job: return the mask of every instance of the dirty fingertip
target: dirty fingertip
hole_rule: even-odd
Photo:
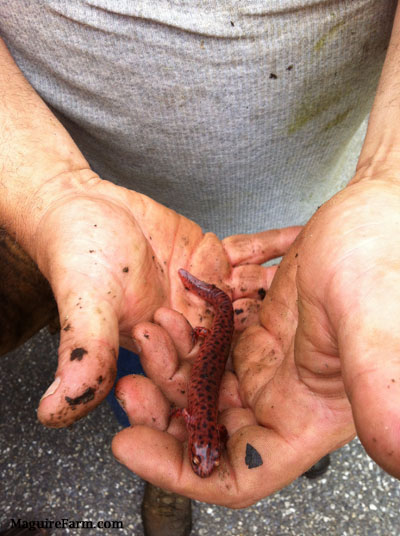
[[[47,427],[58,428],[68,426],[86,415],[104,399],[112,387],[116,376],[116,358],[114,349],[104,347],[103,343],[92,344],[85,352],[79,353],[79,359],[75,351],[69,348],[63,351],[60,356],[56,379],[50,386],[41,398],[37,412],[38,420]]]
[[[161,391],[149,378],[139,375],[131,375],[123,377],[117,384],[115,391],[115,396],[127,414],[131,424],[144,424],[153,428],[165,430],[168,424],[170,409],[170,404],[164,396]]]

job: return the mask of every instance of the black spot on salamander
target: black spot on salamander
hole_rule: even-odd
[[[244,311],[245,310],[241,308],[239,309],[235,309],[234,311],[236,315],[239,315],[243,313]]]
[[[65,399],[68,404],[72,407],[76,406],[80,404],[85,404],[94,399],[95,391],[93,388],[89,387],[80,395],[74,398],[71,398],[66,396]]]
[[[76,360],[81,361],[84,355],[88,353],[87,350],[81,347],[77,348],[76,348],[71,352],[70,357],[70,359],[71,361]]]
[[[265,298],[266,294],[266,290],[263,288],[258,289],[258,294],[262,300]]]
[[[70,330],[72,326],[71,325],[69,322],[63,329],[63,330],[67,332],[68,331]]]
[[[278,78],[276,74],[274,73],[270,73],[270,74],[269,78],[272,79],[276,79]]]
[[[260,466],[264,463],[263,462],[262,458],[258,451],[251,445],[247,442],[246,447],[245,462],[249,469],[255,468]]]
[[[122,272],[126,273],[129,272],[129,268],[130,267],[126,266],[122,269]]]
[[[98,384],[100,385],[103,381],[103,377],[100,375],[97,379]]]

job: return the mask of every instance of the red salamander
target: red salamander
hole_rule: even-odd
[[[190,290],[213,306],[215,315],[210,329],[198,328],[194,331],[206,335],[191,369],[188,390],[188,401],[187,408],[176,412],[184,416],[188,431],[188,450],[192,468],[197,475],[204,478],[211,475],[213,469],[219,465],[221,453],[227,439],[227,432],[225,427],[217,423],[219,389],[226,362],[229,354],[233,332],[233,309],[231,300],[224,292],[214,285],[203,282],[181,268],[178,273],[186,289]]]

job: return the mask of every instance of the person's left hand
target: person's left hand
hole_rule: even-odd
[[[135,326],[135,335],[140,347],[144,368],[159,387],[143,396],[144,386],[151,380],[134,376],[123,378],[117,386],[117,395],[130,418],[132,426],[119,433],[113,440],[113,452],[118,460],[140,476],[159,486],[196,499],[232,507],[245,507],[289,484],[326,454],[351,440],[357,432],[368,453],[387,471],[400,478],[399,432],[400,428],[400,369],[398,328],[400,320],[400,183],[387,177],[384,171],[372,178],[368,178],[343,190],[317,212],[301,233],[281,263],[261,308],[259,325],[248,328],[233,348],[233,367],[228,367],[222,382],[219,404],[220,421],[228,429],[229,439],[220,464],[208,478],[199,478],[192,470],[185,441],[186,433],[182,419],[169,419],[170,404],[185,405],[185,395],[174,392],[171,380],[178,372],[188,381],[191,354],[173,345],[175,337],[166,319],[168,312],[164,310],[157,319],[160,326],[148,324]]]

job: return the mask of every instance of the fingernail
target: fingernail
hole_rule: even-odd
[[[123,400],[119,398],[115,395],[115,397],[117,401],[121,407],[121,408],[125,410],[125,404]]]
[[[139,354],[141,353],[142,349],[141,345],[140,345],[136,339],[132,339],[133,347],[133,349],[134,353]]]
[[[51,384],[42,396],[40,400],[42,400],[47,397],[55,393],[55,392],[58,388],[61,381],[60,377],[56,377],[52,384]]]

